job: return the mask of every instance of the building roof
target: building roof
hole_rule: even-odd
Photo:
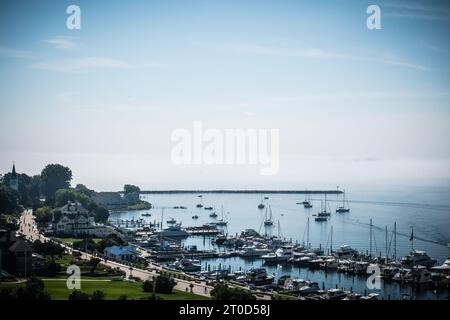
[[[16,175],[15,164],[13,163],[12,173],[12,177],[16,177],[17,173]]]

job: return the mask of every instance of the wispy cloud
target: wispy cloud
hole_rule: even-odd
[[[217,44],[212,46],[215,50],[232,52],[232,53],[260,55],[274,57],[289,57],[296,58],[319,59],[334,59],[365,62],[379,63],[413,69],[421,71],[429,71],[432,69],[423,65],[403,60],[393,55],[384,55],[369,57],[356,56],[351,54],[346,54],[338,53],[315,47],[283,47],[254,44]],[[205,45],[204,43],[196,43],[198,44]]]
[[[0,56],[5,57],[23,59],[34,59],[35,57],[36,56],[32,53],[28,51],[20,50],[11,48],[3,47],[0,46]]]
[[[123,69],[130,68],[129,64],[123,61],[110,58],[100,57],[85,57],[87,58],[56,60],[43,62],[39,62],[32,64],[32,67],[36,69],[52,71],[58,72],[73,73],[81,73],[86,72],[90,70],[97,69]]]
[[[382,16],[395,18],[414,19],[433,21],[450,21],[450,10],[448,6],[437,5],[431,1],[421,2],[404,1],[400,1],[396,2],[391,1],[381,4],[382,12]]]
[[[78,46],[75,43],[72,38],[61,36],[56,36],[46,40],[44,41],[52,45],[57,49],[62,50],[69,50],[74,49]]]

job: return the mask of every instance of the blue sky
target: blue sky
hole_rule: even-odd
[[[71,166],[76,180],[101,189],[115,189],[128,182],[149,188],[192,187],[301,187],[306,184],[322,186],[367,181],[399,181],[419,183],[450,178],[450,149],[447,139],[449,135],[450,79],[450,7],[447,1],[280,1],[0,1],[0,151],[0,172],[9,171],[13,160],[21,172],[36,173],[48,162],[59,162]],[[191,128],[193,120],[202,120],[206,126],[217,128],[280,128],[280,173],[273,177],[260,177],[256,168],[238,167],[173,167],[170,161],[170,133],[177,128]],[[67,30],[66,25],[66,7],[75,3],[81,7],[81,30]],[[368,30],[366,8],[371,3],[381,7],[382,30]]]

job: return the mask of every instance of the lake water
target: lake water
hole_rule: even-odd
[[[335,213],[336,207],[341,204],[342,195],[327,195],[332,215],[327,222],[315,222],[313,217],[320,209],[323,195],[317,194],[311,195],[313,208],[307,209],[295,203],[304,201],[305,196],[301,194],[263,194],[270,199],[264,200],[266,205],[270,205],[275,222],[279,222],[281,236],[300,242],[306,242],[306,230],[308,215],[310,219],[310,242],[313,247],[322,246],[327,251],[330,247],[330,230],[333,225],[333,250],[346,243],[359,251],[368,251],[370,246],[369,242],[370,218],[373,222],[373,231],[372,254],[385,255],[385,227],[388,227],[389,256],[393,255],[393,243],[390,236],[395,221],[397,225],[397,256],[401,257],[409,253],[412,244],[410,238],[412,227],[414,232],[414,249],[424,250],[440,264],[450,255],[448,245],[450,241],[450,188],[446,186],[439,187],[396,187],[347,190],[347,195],[351,211],[347,213]],[[224,208],[224,218],[229,221],[226,231],[230,234],[236,234],[247,228],[251,228],[262,233],[271,232],[276,235],[279,227],[267,231],[262,227],[265,211],[257,208],[261,200],[261,194],[213,193],[204,193],[202,197],[203,206],[214,206],[220,218],[222,204]],[[111,218],[130,219],[143,218],[152,222],[161,220],[161,208],[164,208],[164,223],[172,217],[186,226],[201,225],[215,220],[209,217],[210,211],[196,208],[200,200],[197,194],[189,193],[179,194],[154,194],[142,195],[141,198],[153,204],[154,208],[147,211],[152,213],[152,217],[141,217],[142,211],[131,211],[111,214]],[[265,266],[268,272],[278,277],[285,274],[322,283],[328,288],[338,286],[348,289],[352,287],[355,292],[364,293],[367,277],[345,275],[334,272],[316,271],[290,266]],[[403,292],[421,299],[447,298],[448,292],[434,293],[430,291],[413,292],[409,287],[401,288],[398,284],[383,282],[381,290],[371,290],[386,298],[398,298]],[[262,260],[247,260],[236,258],[202,260],[203,269],[209,264],[212,269],[221,266],[229,266],[233,269],[257,267],[262,265]],[[199,248],[214,249],[208,237],[190,237],[182,242],[187,245],[194,244]],[[173,206],[187,206],[187,210],[172,209]],[[200,217],[196,220],[191,219],[194,214]]]

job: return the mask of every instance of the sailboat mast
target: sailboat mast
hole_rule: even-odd
[[[370,219],[370,244],[369,257],[373,256],[372,255],[372,219]]]
[[[388,233],[387,224],[385,227],[385,262],[387,265],[388,259]]]
[[[330,254],[332,254],[333,250],[332,251],[333,239],[333,226],[331,226],[331,233],[330,248]]]
[[[394,258],[396,261],[397,257],[397,235],[396,226],[396,222],[394,222]]]
[[[310,219],[308,215],[307,222],[307,248],[309,248],[310,242],[309,238],[310,236]]]

